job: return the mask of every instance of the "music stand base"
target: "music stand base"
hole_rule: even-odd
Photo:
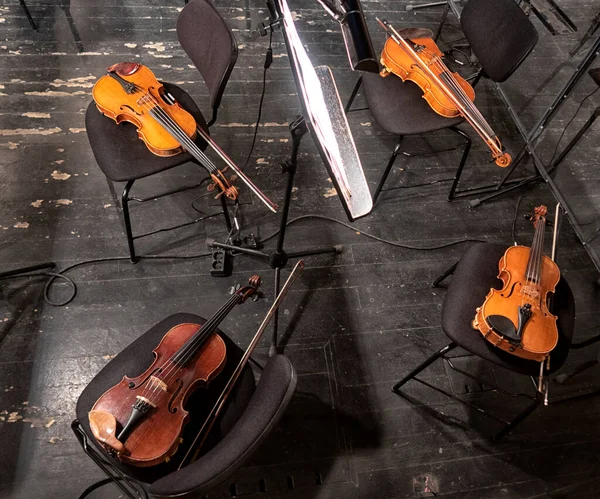
[[[325,247],[317,247],[288,253],[284,249],[285,235],[288,223],[289,211],[293,192],[295,173],[296,173],[298,152],[302,138],[308,131],[304,117],[300,116],[289,125],[290,132],[292,137],[292,151],[290,159],[283,164],[283,170],[287,175],[287,180],[284,201],[281,211],[279,231],[275,250],[269,253],[251,248],[240,247],[232,244],[217,242],[213,240],[207,241],[208,247],[219,248],[233,251],[237,254],[242,254],[266,260],[275,271],[274,292],[274,299],[280,292],[280,272],[287,264],[289,258],[295,258],[329,253],[340,254],[344,248],[340,245]],[[278,310],[273,317],[273,334],[270,349],[270,355],[275,355],[277,347],[278,327]]]

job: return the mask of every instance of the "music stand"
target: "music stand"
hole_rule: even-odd
[[[289,258],[329,253],[342,253],[343,246],[317,247],[295,252],[286,252],[284,248],[286,230],[297,162],[297,156],[302,138],[309,129],[349,219],[354,220],[369,213],[373,205],[369,190],[343,108],[330,69],[324,66],[314,69],[298,37],[290,10],[286,0],[267,0],[271,19],[268,28],[273,29],[276,25],[281,25],[293,75],[297,87],[303,114],[289,125],[292,141],[292,150],[290,158],[283,166],[287,179],[284,201],[281,211],[280,226],[275,250],[269,253],[255,249],[247,248],[212,240],[208,242],[209,246],[233,251],[267,260],[275,272],[274,291],[276,297],[279,292],[281,269],[285,267]],[[270,351],[271,356],[276,352],[278,329],[278,312],[273,316],[273,333]],[[353,66],[351,51],[348,51]],[[344,0],[341,5],[350,3]]]

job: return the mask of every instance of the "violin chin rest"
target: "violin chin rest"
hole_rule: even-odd
[[[486,321],[496,333],[508,339],[513,341],[520,342],[520,338],[517,334],[517,330],[515,326],[512,321],[508,318],[504,316],[500,315],[490,315],[485,318]]]
[[[95,438],[102,444],[119,454],[123,453],[125,450],[124,444],[116,438],[116,432],[117,422],[114,416],[107,411],[99,410],[93,410],[88,413],[90,428]]]

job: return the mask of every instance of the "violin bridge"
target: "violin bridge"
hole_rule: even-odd
[[[150,385],[154,387],[159,388],[165,392],[167,392],[168,388],[166,384],[161,380],[155,376],[151,376],[149,379],[150,381]]]

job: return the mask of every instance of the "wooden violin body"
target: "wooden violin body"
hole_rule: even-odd
[[[114,120],[117,124],[128,122],[136,126],[139,138],[144,142],[150,151],[159,156],[172,156],[184,152],[180,142],[176,139],[149,113],[154,106],[150,107],[151,102],[160,105],[161,110],[174,120],[189,138],[195,138],[197,125],[193,116],[180,106],[177,102],[169,103],[164,100],[164,87],[156,78],[152,71],[146,67],[135,63],[122,63],[109,68],[109,73],[101,77],[94,86],[92,93],[95,102],[100,112]],[[140,91],[127,92],[128,84],[135,85]],[[117,79],[109,74],[115,75],[126,82],[125,86]],[[150,100],[147,95],[151,96]]]
[[[184,408],[185,403],[194,390],[206,385],[217,376],[225,364],[226,356],[226,345],[220,336],[213,334],[206,341],[194,362],[185,369],[175,374],[170,382],[166,383],[154,376],[166,359],[170,358],[187,341],[199,330],[199,324],[178,324],[168,332],[154,351],[155,359],[152,365],[142,374],[134,378],[124,377],[122,381],[103,394],[93,407],[91,411],[102,411],[115,417],[118,431],[126,426],[134,406],[140,397],[148,401],[152,407],[143,423],[134,427],[120,447],[118,443],[102,442],[117,451],[119,459],[124,462],[142,467],[152,466],[163,462],[175,453],[180,443],[180,436],[190,415]]]
[[[392,73],[398,76],[404,81],[411,81],[419,86],[423,92],[423,97],[437,114],[449,118],[461,117],[461,112],[453,101],[448,97],[447,93],[441,90],[431,79],[421,66],[415,64],[413,58],[400,46],[392,38],[388,38],[384,46],[381,56],[382,69],[380,75],[384,77]],[[419,38],[409,40],[419,47],[424,47],[428,54],[442,58],[443,54],[432,38]],[[475,101],[475,93],[473,87],[457,73],[451,73],[471,101]],[[439,76],[440,70],[432,67]]]
[[[558,343],[557,317],[550,313],[548,306],[550,300],[560,279],[560,272],[555,262],[543,254],[543,240],[546,206],[536,208],[535,234],[532,247],[518,246],[509,247],[499,262],[499,278],[504,282],[501,290],[491,289],[482,306],[477,308],[472,327],[480,331],[487,340],[497,347],[516,356],[530,360],[543,362]]]
[[[218,325],[234,307],[256,293],[261,280],[259,276],[251,276],[249,285],[239,288],[225,304],[208,320],[202,325],[190,323],[179,324],[168,331],[154,351],[155,360],[142,375],[132,378],[126,376],[116,385],[105,392],[96,402],[88,415],[91,431],[99,443],[123,462],[136,466],[145,467],[156,465],[170,458],[176,451],[181,442],[182,431],[190,416],[185,407],[186,401],[197,388],[207,385],[224,368],[226,357],[226,347],[224,341],[216,332]]]
[[[504,283],[502,290],[491,289],[483,305],[478,308],[472,327],[481,331],[488,341],[505,351],[525,359],[540,361],[544,360],[550,351],[554,349],[558,341],[557,317],[550,313],[547,306],[548,301],[560,279],[560,271],[554,262],[547,256],[543,256],[542,271],[544,278],[544,287],[540,289],[527,284],[525,270],[531,249],[523,246],[514,246],[509,248],[499,262],[499,277]],[[519,308],[524,301],[531,304],[531,315],[523,329],[519,344],[516,344],[497,332],[486,319],[487,317],[500,316],[508,318],[518,330],[519,320]]]
[[[503,151],[502,144],[474,103],[475,93],[471,85],[458,74],[449,70],[443,61],[443,54],[432,38],[433,34],[427,29],[408,28],[398,32],[386,21],[377,20],[390,36],[384,46],[380,60],[383,68],[380,73],[383,78],[391,73],[398,76],[404,81],[411,81],[418,85],[424,93],[423,97],[434,111],[440,115],[448,118],[463,117],[486,143],[496,164],[501,167],[508,167],[512,161],[511,155]]]

